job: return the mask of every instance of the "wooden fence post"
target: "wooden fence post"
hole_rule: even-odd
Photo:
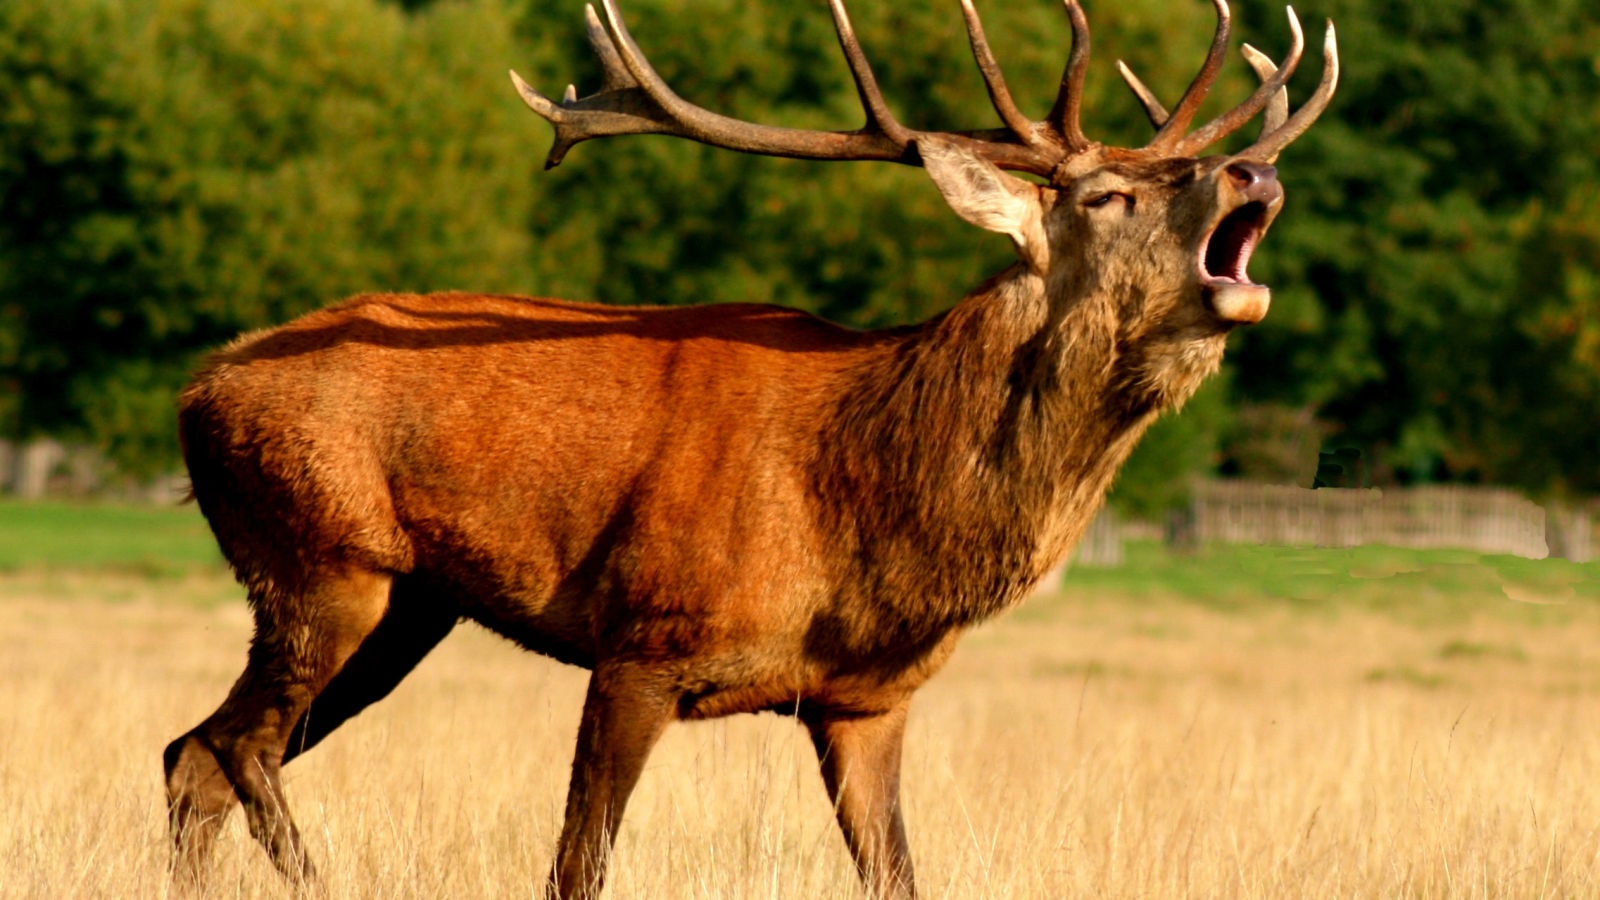
[[[12,489],[18,497],[26,499],[38,499],[45,495],[49,486],[49,481],[55,469],[65,459],[65,450],[59,442],[47,438],[34,440],[22,446],[16,463]]]
[[[1587,505],[1571,506],[1556,500],[1546,507],[1546,539],[1550,557],[1563,558],[1576,563],[1588,562],[1594,559],[1593,544],[1592,511]]]

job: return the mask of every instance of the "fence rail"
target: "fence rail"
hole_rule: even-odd
[[[1201,541],[1349,547],[1372,543],[1421,549],[1462,549],[1535,558],[1549,556],[1546,510],[1512,490],[1496,488],[1436,486],[1401,489],[1310,489],[1239,482],[1210,482],[1197,485],[1194,498],[1195,536]],[[1570,537],[1562,555],[1585,562],[1590,557],[1588,515],[1583,510],[1565,510],[1563,533]]]

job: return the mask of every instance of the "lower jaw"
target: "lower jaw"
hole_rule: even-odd
[[[1270,289],[1263,285],[1244,283],[1214,283],[1205,286],[1206,299],[1211,311],[1221,320],[1235,324],[1253,324],[1263,320],[1270,306]]]

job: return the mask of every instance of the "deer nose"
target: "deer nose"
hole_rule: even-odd
[[[1283,189],[1278,179],[1277,170],[1274,166],[1262,163],[1247,161],[1239,161],[1226,166],[1226,172],[1236,189],[1249,201],[1255,201],[1270,206],[1282,199]]]

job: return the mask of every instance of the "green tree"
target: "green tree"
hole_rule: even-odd
[[[1478,480],[1521,485],[1535,491],[1600,489],[1600,418],[1591,350],[1593,274],[1597,269],[1593,203],[1600,163],[1600,7],[1581,0],[1515,0],[1490,6],[1468,0],[1327,0],[1306,10],[1336,18],[1346,67],[1330,113],[1284,156],[1290,206],[1264,247],[1254,273],[1276,286],[1272,316],[1236,341],[1237,390],[1245,399],[1314,407],[1338,426],[1333,443],[1361,445],[1394,478]],[[1241,17],[1251,31],[1273,27],[1262,7],[1241,4]]]
[[[271,325],[354,291],[447,288],[530,289],[537,276],[526,221],[536,164],[525,119],[507,98],[503,72],[518,54],[512,25],[498,4],[442,4],[415,18],[369,0],[162,0],[152,3],[87,0],[16,0],[0,5],[0,380],[5,430],[93,436],[134,472],[171,465],[175,457],[173,397],[199,353],[248,329]]]

